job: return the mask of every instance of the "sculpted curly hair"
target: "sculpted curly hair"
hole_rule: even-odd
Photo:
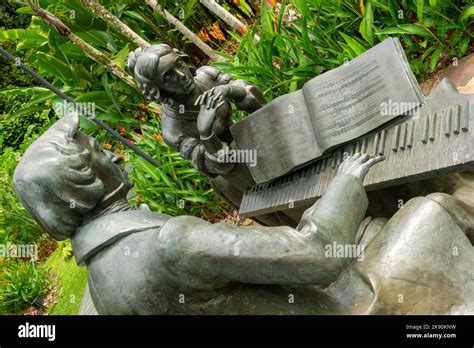
[[[29,212],[55,239],[60,240],[71,238],[82,224],[82,216],[95,208],[105,193],[104,186],[90,166],[91,155],[86,148],[74,141],[74,136],[78,129],[79,117],[76,113],[64,117],[54,125],[30,146],[16,168],[13,179],[13,187],[23,204]]]
[[[181,51],[172,48],[166,44],[155,44],[144,49],[138,48],[133,52],[128,55],[127,62],[127,68],[134,77],[141,92],[149,99],[161,103],[172,104],[172,96],[168,95],[164,92],[160,91],[160,87],[156,81],[155,77],[160,63],[160,58],[172,52],[176,53],[188,64],[192,63],[190,57]],[[189,66],[194,76],[196,70],[194,66]]]

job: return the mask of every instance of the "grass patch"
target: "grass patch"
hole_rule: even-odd
[[[59,247],[47,260],[44,265],[51,273],[57,276],[57,285],[61,288],[56,299],[57,303],[48,309],[48,313],[52,315],[78,315],[81,301],[87,282],[87,271],[86,267],[81,267],[77,266],[74,257],[65,258],[63,251],[63,248]]]

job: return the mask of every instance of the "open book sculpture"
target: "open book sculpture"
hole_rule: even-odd
[[[396,39],[387,39],[347,64],[317,77],[305,84],[302,90],[280,97],[231,127],[236,143],[240,149],[257,149],[257,165],[248,168],[258,184],[245,192],[240,206],[240,214],[246,216],[257,216],[261,214],[281,211],[291,214],[297,219],[307,207],[315,202],[324,192],[344,159],[356,152],[385,156],[386,160],[365,178],[364,186],[367,191],[385,188],[458,172],[474,170],[474,139],[471,127],[474,121],[474,96],[460,94],[448,80],[443,80],[427,98],[423,97],[399,44]]]
[[[277,178],[304,164],[322,157],[327,150],[357,138],[385,124],[396,117],[408,112],[423,103],[423,94],[410,68],[398,38],[389,38],[342,66],[314,78],[306,83],[301,90],[281,96],[255,112],[247,118],[233,125],[231,130],[238,148],[257,150],[257,164],[248,168],[258,184]],[[404,105],[403,109],[394,111],[390,110],[392,105]]]

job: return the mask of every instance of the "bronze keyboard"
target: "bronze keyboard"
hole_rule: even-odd
[[[339,148],[326,157],[271,182],[255,186],[245,192],[240,207],[240,214],[244,216],[255,216],[265,213],[279,211],[315,202],[325,191],[327,187],[336,174],[339,166],[345,158],[357,152],[372,155],[380,154],[386,156],[385,160],[373,166],[364,180],[366,191],[397,185],[461,171],[474,170],[474,137],[469,127],[474,123],[474,97],[461,95],[456,98],[441,102],[434,101],[420,108],[419,114],[406,115],[402,121]]]

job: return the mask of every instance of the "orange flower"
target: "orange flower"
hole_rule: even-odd
[[[219,23],[217,22],[216,22],[212,25],[210,33],[213,37],[218,40],[226,40],[224,36],[219,27]]]
[[[267,0],[267,4],[271,6],[276,7],[277,5],[276,0]]]
[[[137,195],[135,198],[135,200],[136,204],[140,204],[142,201],[142,199],[140,195]]]
[[[210,38],[205,28],[204,27],[202,28],[201,29],[197,35],[200,38],[204,41],[209,41],[210,39]]]
[[[104,143],[106,144],[103,144],[103,148],[108,150],[111,149],[112,145],[108,143]]]
[[[119,127],[119,132],[120,134],[124,134],[125,132],[125,128],[123,127]]]
[[[163,139],[162,135],[158,134],[155,134],[154,137],[155,140],[159,141],[163,141]]]

